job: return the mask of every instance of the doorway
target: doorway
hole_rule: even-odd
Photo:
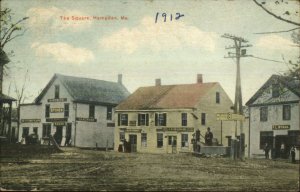
[[[289,140],[287,135],[276,135],[275,138],[275,158],[288,158],[289,151],[290,147]],[[283,145],[283,150],[281,150],[281,149]]]
[[[129,135],[130,150],[130,152],[137,152],[137,135]]]
[[[70,123],[68,123],[66,129],[66,141],[65,145],[68,146],[72,145],[71,144],[71,140],[72,128],[72,124]]]
[[[14,127],[12,127],[11,140],[14,144],[17,140],[16,135],[16,128]]]
[[[23,127],[22,136],[23,138],[27,138],[25,137],[29,136],[29,127]]]
[[[57,144],[60,145],[62,140],[62,134],[63,126],[56,126],[56,131],[54,135],[54,138]]]
[[[177,153],[177,136],[168,136],[168,153]]]

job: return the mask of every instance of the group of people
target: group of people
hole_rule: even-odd
[[[293,145],[290,150],[290,153],[289,154],[291,158],[292,163],[293,163],[297,162],[295,160],[296,150],[295,145]],[[265,143],[265,145],[263,149],[265,153],[265,158],[268,159],[270,158],[269,153],[271,149],[270,145],[267,143]],[[281,158],[285,158],[286,155],[285,146],[283,142],[280,146],[280,156]]]

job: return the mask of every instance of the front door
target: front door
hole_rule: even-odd
[[[70,123],[68,123],[66,129],[66,144],[64,145],[68,146],[72,143],[70,143],[71,141],[72,128],[72,124]]]
[[[62,140],[62,133],[63,127],[61,126],[56,126],[56,131],[54,135],[54,138],[57,144],[60,145]]]
[[[29,135],[29,127],[23,127],[22,137],[25,138]]]
[[[12,126],[11,140],[14,144],[16,141],[16,136],[15,133],[16,135],[16,130],[15,129],[17,128],[13,127]]]
[[[287,158],[288,156],[290,146],[289,145],[289,140],[287,135],[276,135],[275,138],[275,157],[278,158]]]
[[[137,152],[137,135],[129,135],[130,150],[132,152]]]
[[[168,153],[177,153],[177,136],[168,136]]]

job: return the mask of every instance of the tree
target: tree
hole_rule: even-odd
[[[299,17],[299,10],[300,0],[296,0],[292,1],[288,0],[272,0],[274,1],[266,0],[252,0],[267,13],[276,18],[287,23],[294,24],[292,25],[300,26]],[[279,8],[277,7],[282,7],[285,9],[277,9],[281,11],[275,11],[272,7]],[[296,4],[294,5],[290,5],[290,7],[288,7],[288,5],[294,3]]]
[[[300,55],[299,55],[296,61],[289,60],[287,63],[284,59],[283,57],[283,59],[287,65],[288,67],[288,69],[286,73],[284,73],[284,75],[292,77],[295,79],[296,79],[300,80]],[[297,48],[300,48],[300,31],[296,32],[294,31],[291,35],[292,40]]]
[[[0,92],[2,95],[2,86],[3,82],[4,66],[8,63],[9,59],[4,51],[4,47],[10,42],[16,38],[21,36],[24,35],[25,31],[26,31],[21,25],[24,21],[28,19],[28,17],[25,17],[17,21],[13,21],[12,18],[13,12],[12,14],[11,9],[7,8],[6,7],[3,11],[1,8],[1,0],[0,1],[0,50],[1,54],[0,73]]]
[[[4,68],[9,62],[10,61],[7,55],[4,50],[4,47],[10,42],[18,37],[22,36],[25,32],[25,31],[21,25],[24,21],[28,19],[28,17],[25,17],[16,21],[13,20],[12,17],[13,14],[9,8],[5,8],[3,11],[1,8],[1,0],[0,1],[0,94],[2,97],[3,93],[3,82]],[[2,123],[4,123],[6,118],[8,120],[9,132],[10,134],[11,118],[11,109],[12,101],[9,102],[9,114],[7,118],[4,117],[3,104],[2,100],[1,99],[0,108],[0,120],[1,124],[0,127],[0,131],[4,129],[4,127]],[[10,137],[9,135],[9,139],[10,141]]]
[[[20,89],[19,87],[18,89],[18,87],[15,80],[14,81],[14,89],[16,90],[14,90],[17,96],[17,121],[18,119],[17,124],[17,130],[19,135],[20,123],[20,105],[28,98],[25,95],[25,91],[27,82],[29,82],[29,71],[27,70],[24,76],[23,84]]]
[[[279,31],[266,32],[256,33],[257,34],[282,33],[291,32],[292,30],[291,38],[292,40],[295,44],[296,48],[300,49],[300,23],[299,14],[300,0],[272,0],[274,1],[266,0],[252,0],[267,13],[277,19],[290,24],[295,25],[298,27],[287,30]],[[287,64],[288,70],[283,75],[292,77],[296,79],[300,79],[300,56],[298,56],[297,61],[293,61],[291,60],[287,61],[283,58],[284,62]]]

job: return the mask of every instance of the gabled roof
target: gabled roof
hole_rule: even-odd
[[[251,105],[257,98],[261,96],[264,91],[275,82],[277,82],[279,83],[288,89],[296,95],[300,97],[300,84],[299,80],[297,80],[291,77],[285,76],[276,75],[272,75],[258,91],[250,98],[246,104],[247,105]]]
[[[128,91],[121,83],[112,82],[101,80],[92,79],[79,77],[69,76],[59,74],[55,74],[41,93],[36,99],[34,103],[39,103],[42,98],[48,90],[53,83],[55,79],[59,79],[64,86],[75,102],[87,103],[110,104],[117,104],[119,103],[128,97],[130,93]]]
[[[199,101],[211,88],[218,83],[198,83],[196,84],[170,85],[159,86],[143,87],[138,89],[131,95],[117,106],[116,110],[138,110],[159,109],[167,109],[190,108],[195,108]]]

